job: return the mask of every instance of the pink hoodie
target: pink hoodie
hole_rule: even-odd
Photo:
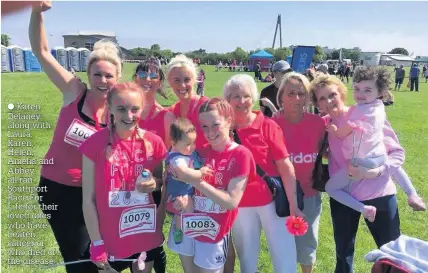
[[[396,194],[396,188],[390,176],[393,173],[404,163],[405,153],[404,149],[400,146],[398,139],[389,122],[386,119],[384,129],[384,142],[388,156],[388,161],[381,176],[373,179],[365,179],[352,183],[350,191],[351,196],[360,201],[369,200],[388,195]],[[330,148],[329,159],[329,168],[330,174],[333,174],[341,168],[347,168],[349,161],[344,158],[342,150],[343,142],[341,139],[329,134],[329,144]],[[343,126],[347,122],[346,115],[332,119],[333,124],[339,127]]]

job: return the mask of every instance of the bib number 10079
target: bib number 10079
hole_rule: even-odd
[[[156,228],[156,207],[155,203],[150,205],[140,206],[130,208],[123,211],[120,220],[120,227],[119,234],[120,238],[131,235],[135,234],[151,232],[155,232]]]

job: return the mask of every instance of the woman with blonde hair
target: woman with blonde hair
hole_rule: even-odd
[[[178,102],[174,104],[170,107],[170,111],[174,114],[176,118],[182,117],[190,120],[195,127],[197,132],[196,147],[199,148],[208,142],[203,136],[203,132],[199,123],[198,115],[200,107],[204,102],[208,101],[208,97],[198,95],[194,89],[197,81],[197,71],[196,66],[193,61],[184,55],[180,54],[170,60],[166,67],[166,75],[168,82],[174,93],[178,97]]]
[[[396,188],[390,176],[398,175],[404,160],[404,150],[400,145],[398,139],[387,120],[386,120],[383,127],[384,136],[383,140],[387,154],[387,163],[371,170],[360,165],[355,166],[344,157],[342,150],[343,140],[333,134],[328,133],[329,151],[328,157],[329,167],[329,172],[331,176],[338,172],[341,168],[345,168],[354,181],[350,186],[349,192],[352,197],[366,205],[374,206],[377,210],[374,222],[365,221],[377,246],[381,246],[400,237],[400,224],[396,192]],[[336,250],[336,262],[335,273],[348,273],[353,272],[353,261],[355,240],[361,213],[331,198],[330,204]],[[323,112],[329,115],[324,117],[338,128],[346,124],[349,109],[346,105],[347,87],[335,76],[318,76],[311,84],[310,90],[313,103]]]
[[[41,64],[43,70],[62,95],[62,105],[52,141],[45,158],[54,160],[55,164],[42,166],[39,186],[47,188],[46,192],[40,193],[40,204],[58,204],[58,210],[42,210],[46,215],[50,215],[48,221],[54,234],[64,261],[69,262],[89,258],[89,247],[90,241],[83,217],[81,205],[82,201],[82,158],[77,148],[90,136],[107,125],[108,111],[106,107],[106,100],[107,94],[118,81],[121,76],[122,67],[117,46],[111,42],[101,41],[95,43],[94,50],[90,53],[87,72],[90,89],[72,74],[60,65],[50,52],[43,23],[44,19],[44,12],[51,8],[51,4],[48,0],[33,4],[29,28],[29,38],[33,52]],[[96,267],[90,263],[67,264],[66,269],[68,273],[88,273],[97,272]]]
[[[290,215],[303,216],[297,204],[297,185],[294,168],[291,161],[291,157],[286,147],[282,130],[273,120],[264,116],[262,112],[251,110],[258,98],[257,86],[253,78],[245,74],[239,74],[231,77],[224,85],[223,97],[233,106],[235,120],[234,127],[235,140],[239,139],[243,145],[251,151],[258,166],[267,176],[284,185],[286,195],[289,201]],[[240,261],[241,273],[257,272],[257,263],[260,250],[260,236],[262,227],[266,236],[275,272],[297,272],[296,259],[296,250],[294,237],[285,229],[285,218],[277,215],[275,205],[271,191],[267,183],[258,171],[258,175],[249,181],[243,197],[239,205],[239,211],[237,219],[233,227],[232,235],[237,254]]]

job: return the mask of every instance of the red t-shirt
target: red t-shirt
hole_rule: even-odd
[[[167,109],[163,109],[159,112],[153,117],[153,114],[149,114],[149,116],[144,120],[140,120],[139,124],[140,128],[150,131],[155,134],[159,136],[164,142],[165,140],[166,135],[165,124],[165,116],[168,111]],[[164,143],[167,147],[171,144],[168,143]]]
[[[318,192],[312,188],[312,173],[321,142],[325,133],[325,124],[323,119],[317,115],[309,113],[305,113],[302,120],[299,123],[295,124],[288,122],[283,116],[272,118],[281,128],[283,132],[288,151],[295,170],[297,181],[298,179],[306,197],[314,196]]]
[[[200,148],[204,145],[208,143],[205,137],[204,137],[202,129],[199,122],[199,110],[202,104],[207,101],[210,100],[206,97],[200,97],[199,99],[196,97],[192,97],[190,100],[189,108],[186,116],[184,117],[191,121],[191,123],[195,126],[197,135],[196,141],[195,142],[196,148]],[[181,107],[181,103],[180,101],[176,103],[172,105],[171,104],[170,110],[177,118],[182,117],[181,114],[180,105]]]
[[[205,164],[214,170],[215,174],[210,177],[204,177],[204,180],[216,188],[226,191],[232,179],[238,177],[252,177],[256,175],[255,170],[255,165],[253,157],[250,151],[246,148],[233,142],[225,151],[221,152],[214,151],[209,144],[198,150],[199,153],[204,160]],[[194,197],[194,203],[195,213],[201,213],[203,215],[193,216],[193,222],[200,223],[207,223],[205,227],[195,225],[192,233],[198,236],[193,236],[197,241],[212,243],[217,242],[224,238],[230,231],[238,213],[238,209],[227,210],[208,198],[196,189]],[[187,221],[191,218],[187,217],[183,217],[183,228],[193,225]]]
[[[134,191],[135,187],[126,189],[122,183],[123,179],[134,182],[143,169],[147,169],[153,172],[166,156],[166,149],[161,138],[148,131],[144,131],[143,139],[136,139],[132,148],[132,141],[118,140],[113,146],[112,163],[106,159],[105,151],[109,137],[109,129],[104,129],[94,134],[79,147],[79,151],[95,163],[95,198],[101,236],[104,241],[108,255],[118,258],[125,258],[140,252],[148,251],[161,245],[163,241],[163,234],[157,219],[156,207],[151,194],[142,193]],[[134,159],[134,167],[130,163],[131,154]]]
[[[257,115],[256,118],[250,126],[238,129],[237,130],[238,135],[243,145],[251,151],[254,157],[256,164],[260,166],[269,176],[279,176],[276,165],[274,161],[286,158],[289,156],[286,146],[285,146],[283,133],[280,127],[271,119],[264,116],[262,112],[258,111],[254,111]],[[266,183],[258,174],[253,181],[249,181],[243,198],[239,207],[250,207],[268,205],[272,200],[272,195]]]

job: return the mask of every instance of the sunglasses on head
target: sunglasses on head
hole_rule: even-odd
[[[143,79],[147,79],[148,76],[151,79],[157,79],[159,75],[158,73],[151,72],[149,73],[145,71],[139,71],[137,74],[138,78]]]

